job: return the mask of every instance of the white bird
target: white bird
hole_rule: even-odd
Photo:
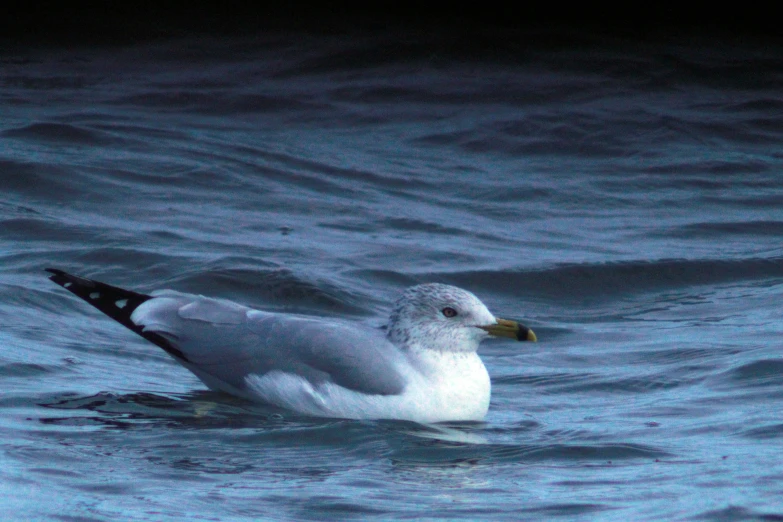
[[[425,423],[483,419],[488,411],[491,389],[489,375],[477,353],[480,342],[490,335],[536,342],[533,331],[517,322],[496,318],[474,294],[454,286],[432,283],[409,287],[395,304],[385,331],[341,320],[259,311],[230,301],[167,290],[145,295],[69,274],[57,269],[49,269],[50,279],[161,348],[211,388],[257,402],[263,402],[312,416],[360,419],[402,419]]]

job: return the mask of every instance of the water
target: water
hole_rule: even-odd
[[[422,34],[357,36],[272,33],[258,36],[168,40],[109,47],[5,51],[0,62],[0,507],[4,519],[90,520],[397,519],[777,520],[783,517],[783,368],[780,309],[783,293],[783,97],[780,47],[723,40],[616,41],[513,48],[475,56]],[[383,324],[391,301],[408,285],[426,281],[448,282],[473,290],[499,316],[519,317],[536,330],[539,344],[488,341],[481,352],[493,380],[492,404],[485,423],[424,426],[404,422],[313,419],[205,391],[202,385],[168,356],[49,282],[42,270],[49,265],[143,292],[165,287],[217,296],[272,310],[347,317],[373,326]]]

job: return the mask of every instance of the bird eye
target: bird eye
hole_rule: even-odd
[[[453,308],[449,307],[445,307],[447,308],[442,309],[442,313],[445,317],[450,318],[454,317],[457,315],[457,311]]]

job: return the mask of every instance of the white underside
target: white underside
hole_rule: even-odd
[[[276,370],[263,375],[248,375],[245,380],[247,388],[243,390],[228,389],[221,383],[195,372],[205,383],[212,388],[313,416],[358,419],[399,419],[425,423],[452,421],[481,421],[488,411],[491,387],[488,372],[476,353],[466,354],[439,354],[435,357],[427,357],[425,372],[410,372],[408,384],[400,395],[378,395],[361,393],[329,382],[316,385],[297,375]],[[442,366],[447,366],[448,370],[444,372]]]

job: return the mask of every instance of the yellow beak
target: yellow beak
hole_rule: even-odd
[[[503,319],[497,319],[497,323],[485,326],[478,326],[483,330],[487,331],[490,335],[515,339],[519,341],[529,341],[536,342],[537,338],[534,332],[527,327],[515,321]]]

